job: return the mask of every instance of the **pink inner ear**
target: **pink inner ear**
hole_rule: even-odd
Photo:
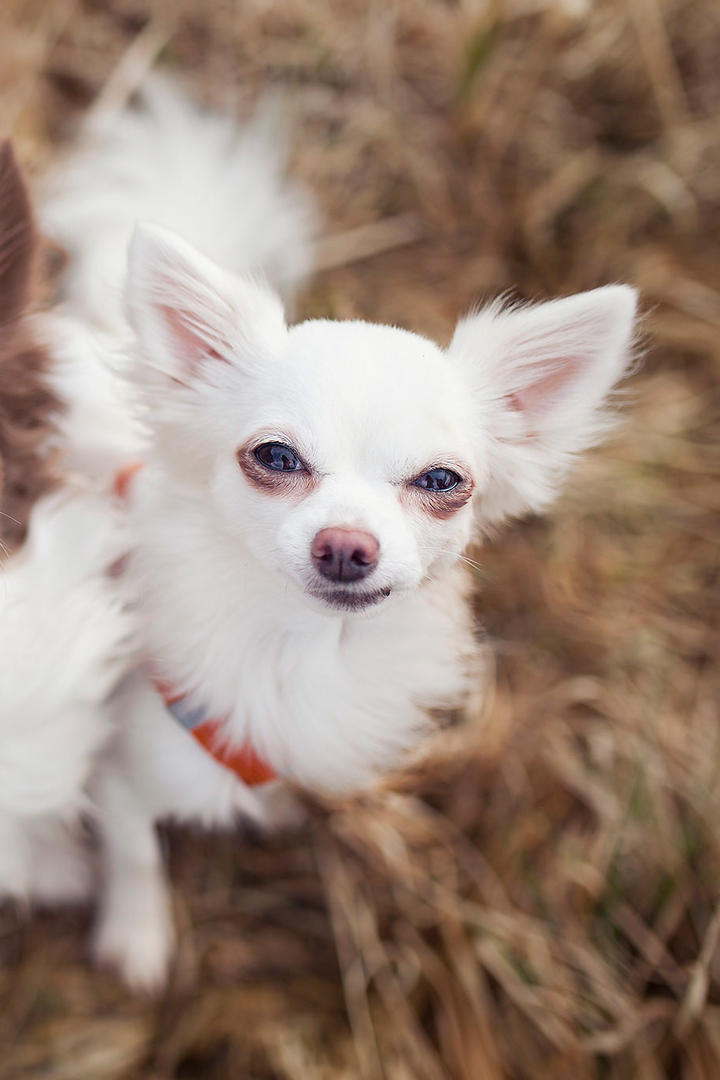
[[[536,379],[528,381],[527,385],[511,393],[508,397],[515,409],[531,416],[538,417],[548,410],[562,398],[567,388],[581,372],[583,365],[582,358],[560,358],[553,362],[553,370],[544,368]]]
[[[170,335],[173,353],[178,357],[187,368],[192,368],[203,359],[209,357],[215,359],[224,360],[220,353],[213,347],[209,345],[202,335],[193,329],[187,313],[168,306],[163,305],[157,308],[165,323]]]

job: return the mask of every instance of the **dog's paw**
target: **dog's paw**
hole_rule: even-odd
[[[175,946],[175,935],[171,905],[159,867],[133,867],[129,865],[123,868],[111,887],[106,893],[93,943],[93,955],[97,963],[118,972],[128,987],[143,994],[159,994],[165,985]]]
[[[100,966],[116,971],[131,990],[138,993],[153,995],[161,993],[166,984],[174,946],[174,934],[170,918],[153,919],[146,916],[141,918],[104,918],[98,927],[92,945],[93,960]]]

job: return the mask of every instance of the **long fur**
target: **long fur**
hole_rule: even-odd
[[[84,896],[89,883],[86,860],[76,837],[80,812],[87,807],[86,786],[99,749],[111,730],[105,699],[131,656],[133,624],[123,602],[120,582],[107,577],[107,571],[124,550],[126,538],[106,498],[65,491],[42,498],[33,509],[27,542],[3,567],[0,577],[0,833],[0,897],[62,901]]]
[[[43,228],[71,254],[65,294],[75,310],[97,325],[123,329],[122,294],[128,244],[136,221],[147,220],[174,230],[226,268],[238,272],[261,269],[289,297],[309,273],[315,217],[312,204],[303,191],[284,178],[285,141],[277,113],[268,104],[243,128],[230,115],[201,109],[174,84],[156,75],[145,83],[135,104],[108,122],[103,130],[89,129],[78,148],[49,176],[40,211]]]
[[[210,249],[238,267],[261,266],[289,291],[309,260],[312,213],[308,199],[281,179],[282,148],[270,116],[262,116],[243,131],[227,117],[207,115],[159,79],[103,134],[93,130],[47,183],[48,194],[39,211],[45,228],[71,252],[64,302],[52,312],[31,313],[36,235],[27,193],[8,145],[0,153],[0,435],[5,476],[4,537],[19,548],[0,571],[0,895],[59,901],[84,895],[90,879],[78,833],[79,814],[94,810],[87,785],[111,730],[107,700],[132,656],[134,619],[125,600],[123,579],[107,573],[126,551],[127,539],[111,489],[117,470],[144,456],[146,440],[142,409],[128,374],[128,332],[120,302],[126,243],[139,216],[154,215],[204,238]],[[227,188],[221,203],[205,198],[211,182]],[[33,504],[50,483],[49,462],[59,493]],[[30,538],[20,547],[30,518]],[[237,216],[236,203],[248,210]]]
[[[87,801],[85,789],[99,749],[111,730],[105,700],[131,654],[131,627],[119,580],[106,577],[109,567],[123,552],[126,542],[108,495],[91,495],[74,487],[61,465],[62,426],[68,419],[61,406],[63,395],[53,390],[51,370],[54,359],[45,315],[34,313],[34,264],[37,241],[28,194],[8,143],[0,146],[0,480],[2,484],[0,531],[4,549],[0,561],[0,898],[61,901],[84,897],[90,885],[88,862],[79,835],[79,816]],[[55,494],[44,494],[52,487],[62,488]]]
[[[104,851],[103,886],[95,946],[99,960],[115,964],[132,984],[150,989],[162,983],[172,954],[172,921],[154,824],[165,817],[228,826],[240,812],[271,824],[277,809],[271,789],[251,790],[207,753],[171,718],[151,679],[155,674],[223,724],[230,744],[252,743],[281,776],[321,790],[347,793],[401,761],[427,730],[432,709],[460,707],[476,681],[480,660],[458,561],[475,530],[550,504],[575,454],[599,438],[608,394],[629,361],[635,298],[631,288],[614,286],[528,309],[506,311],[494,306],[463,321],[449,350],[395,327],[318,320],[287,327],[279,297],[257,271],[296,280],[305,236],[297,193],[285,186],[263,129],[234,141],[228,121],[207,118],[165,86],[151,91],[149,111],[129,114],[64,169],[47,216],[62,220],[62,239],[76,254],[67,300],[78,324],[62,348],[65,393],[79,400],[91,363],[87,334],[108,376],[96,387],[109,443],[104,468],[124,451],[142,455],[143,467],[130,487],[127,510],[131,541],[123,579],[137,606],[142,659],[112,698],[114,735],[92,781]],[[314,540],[325,529],[367,532],[380,551],[366,581],[329,583],[313,556]],[[137,340],[123,361],[111,360],[127,343],[120,302],[122,253],[133,219],[145,213],[156,220],[135,230],[124,303]],[[269,441],[291,446],[298,468],[283,476],[265,473],[255,450]],[[77,424],[101,461],[102,430]],[[449,477],[447,492],[432,490],[438,475]],[[73,341],[86,360],[73,368]],[[82,439],[74,445],[79,466],[83,460]]]

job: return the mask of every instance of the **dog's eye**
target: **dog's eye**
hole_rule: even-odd
[[[257,447],[253,452],[255,457],[265,468],[279,472],[304,471],[304,467],[300,459],[294,450],[286,444],[275,442],[268,442]]]
[[[440,493],[449,491],[458,486],[462,478],[454,471],[446,468],[438,467],[430,470],[419,477],[413,482],[415,486],[427,491]]]

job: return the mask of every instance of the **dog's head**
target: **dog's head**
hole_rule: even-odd
[[[604,430],[606,397],[628,365],[635,305],[633,289],[614,286],[533,307],[491,306],[462,320],[448,349],[401,329],[358,322],[311,321],[287,328],[279,298],[261,281],[228,275],[176,238],[155,227],[142,226],[132,243],[127,295],[128,311],[153,374],[150,383],[159,454],[174,483],[205,489],[219,521],[264,562],[329,611],[357,612],[371,609],[435,576],[464,550],[476,521],[484,529],[512,515],[545,508],[554,496],[574,454],[596,441]]]

